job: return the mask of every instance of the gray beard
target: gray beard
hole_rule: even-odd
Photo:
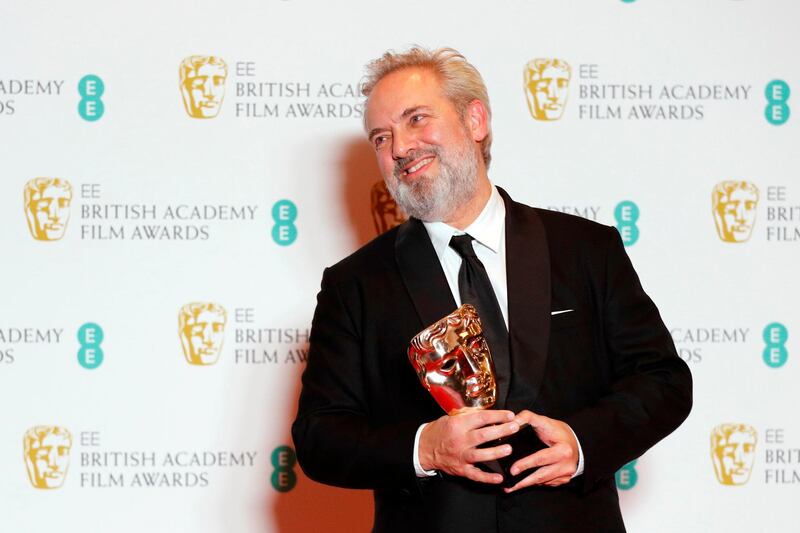
[[[452,157],[443,154],[442,150],[438,148],[417,151],[409,158],[397,162],[392,179],[386,180],[387,188],[394,199],[407,215],[426,222],[436,222],[449,220],[457,209],[472,199],[476,193],[478,181],[477,176],[478,161],[473,147],[466,144],[459,147],[451,153]],[[438,176],[423,175],[410,183],[402,181],[403,172],[401,168],[411,160],[427,154],[435,155],[439,160],[441,172]]]

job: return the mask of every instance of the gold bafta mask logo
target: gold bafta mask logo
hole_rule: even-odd
[[[185,58],[182,62],[179,69],[180,77],[180,89],[185,109],[189,116],[195,118],[213,118],[218,115],[225,95],[225,83],[227,76],[227,65],[222,58],[214,56],[204,56],[196,55]]]
[[[408,351],[408,357],[417,374],[420,381],[444,410],[450,415],[474,409],[492,408],[496,400],[496,383],[493,362],[476,309],[472,305],[464,304],[456,310],[419,333],[411,340]]]
[[[371,191],[371,207],[374,224],[377,234],[381,234],[405,222],[407,218],[401,209],[396,203],[390,194],[383,180],[373,184]]]
[[[224,337],[224,331],[227,320],[227,312],[221,305],[208,302],[193,302],[183,306],[179,313],[179,334],[184,355],[188,363],[195,365],[211,365],[217,362],[221,353]]]
[[[717,232],[721,241],[734,243],[739,242],[746,242],[750,238],[755,223],[759,192],[757,187],[752,183],[744,181],[724,181],[715,185],[712,195],[712,210]]]
[[[529,61],[526,65],[524,71],[524,89],[529,110],[534,119],[544,121],[553,121],[561,118],[566,106],[571,76],[571,68],[569,64],[559,59],[539,58]]]
[[[23,437],[24,459],[29,480],[34,487],[40,489],[54,489],[62,486],[68,471],[72,441],[72,437],[69,431],[65,428],[57,426],[35,426],[27,431]]]
[[[749,480],[754,464],[757,439],[756,431],[753,427],[743,424],[722,424],[713,429],[711,435],[711,455],[716,476],[719,482],[724,485],[743,485]]]
[[[53,241],[61,239],[64,235],[69,218],[73,192],[71,184],[65,179],[40,177],[31,180],[26,183],[24,191],[24,209],[29,229],[35,239],[43,241]]]

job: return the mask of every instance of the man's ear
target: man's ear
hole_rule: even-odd
[[[481,142],[488,135],[489,129],[489,120],[488,111],[483,103],[479,99],[474,99],[466,105],[465,116],[466,124],[475,142]]]

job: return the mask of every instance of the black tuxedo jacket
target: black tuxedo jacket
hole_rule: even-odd
[[[616,470],[645,451],[681,424],[691,408],[691,374],[679,356],[655,306],[642,288],[615,229],[579,218],[525,206],[513,201],[501,190],[506,209],[506,238],[509,327],[512,379],[507,397],[498,399],[499,405],[517,412],[524,408],[568,423],[579,439],[585,458],[585,472],[560,488],[534,487],[507,495],[497,488],[446,475],[417,479],[411,460],[415,433],[419,426],[444,414],[418,380],[405,351],[414,334],[454,310],[456,306],[440,264],[422,222],[413,219],[380,236],[324,273],[310,338],[310,348],[293,436],[301,468],[311,478],[331,485],[375,490],[375,532],[452,531],[457,533],[624,531],[613,477]]]

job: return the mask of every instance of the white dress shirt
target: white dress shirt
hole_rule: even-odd
[[[474,238],[473,245],[477,257],[484,265],[502,313],[507,329],[508,327],[508,298],[506,265],[505,222],[506,210],[503,201],[496,188],[492,187],[491,196],[478,217],[463,231],[441,222],[423,222],[440,263],[457,306],[461,305],[458,283],[458,274],[463,260],[456,251],[449,246],[450,238],[455,235],[468,234]],[[414,467],[418,477],[434,476],[436,472],[422,469],[419,459],[419,438],[426,424],[422,424],[417,431],[414,444],[413,457]],[[578,467],[573,477],[584,472],[584,460],[580,443],[578,443],[579,453]]]

